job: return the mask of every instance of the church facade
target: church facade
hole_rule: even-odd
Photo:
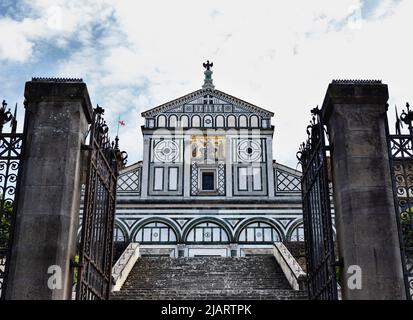
[[[141,255],[158,255],[175,257],[188,256],[243,256],[270,252],[275,241],[303,241],[303,235],[300,181],[300,172],[279,163],[273,160],[273,149],[274,127],[271,123],[274,113],[215,89],[212,79],[212,64],[206,62],[204,83],[201,89],[141,113],[146,121],[142,127],[143,141],[143,160],[122,169],[118,181],[115,238],[116,242],[136,242],[140,244]]]

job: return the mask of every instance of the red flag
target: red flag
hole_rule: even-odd
[[[119,125],[124,126],[125,126],[125,122],[123,120],[119,120]]]

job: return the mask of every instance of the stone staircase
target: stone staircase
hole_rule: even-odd
[[[292,290],[280,267],[272,255],[235,258],[211,257],[178,258],[160,257],[141,257],[135,264],[120,291],[112,292],[112,299],[128,299],[151,300],[165,299],[169,300],[194,299],[232,299],[236,300],[247,299],[285,300],[290,299],[306,299],[306,292]]]

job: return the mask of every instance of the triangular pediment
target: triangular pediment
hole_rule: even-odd
[[[201,89],[188,94],[184,96],[166,103],[142,113],[142,117],[152,118],[161,113],[248,113],[252,113],[260,115],[264,117],[273,117],[273,112],[269,111],[252,104],[223,92],[215,89]]]

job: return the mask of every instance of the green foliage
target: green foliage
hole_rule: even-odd
[[[0,209],[0,248],[4,248],[7,247],[8,241],[10,236],[11,222],[11,218],[13,210],[12,203],[9,201],[0,201],[3,202],[3,203]]]
[[[78,269],[78,267],[74,267],[73,274],[73,285],[76,285],[78,280],[79,267]],[[73,260],[74,264],[78,264],[79,262],[79,255],[77,254],[74,258]]]
[[[412,247],[413,245],[413,231],[412,218],[412,214],[410,214],[406,211],[405,211],[401,213],[401,226],[403,241],[403,245],[407,247]],[[412,210],[411,208],[410,211]]]
[[[342,280],[343,268],[341,266],[337,266],[335,267],[336,275],[336,279],[340,286],[342,286]]]

